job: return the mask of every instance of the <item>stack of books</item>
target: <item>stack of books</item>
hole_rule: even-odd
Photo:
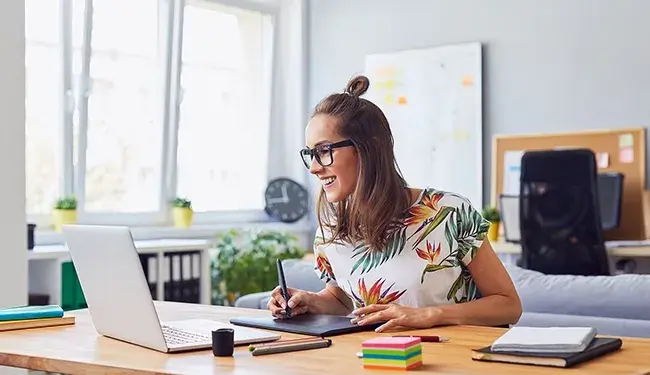
[[[617,350],[622,346],[622,341],[618,338],[598,338],[596,329],[591,327],[524,327],[514,326],[495,341],[491,346],[472,350],[472,358],[476,360],[560,367],[570,367]]]
[[[74,316],[66,316],[62,308],[57,305],[46,305],[44,306],[19,306],[0,309],[0,331],[56,326],[74,324],[75,320]]]
[[[367,340],[362,343],[362,349],[363,367],[366,369],[381,369],[410,370],[414,369],[422,365],[422,352],[421,339],[418,337],[380,337],[373,339]]]

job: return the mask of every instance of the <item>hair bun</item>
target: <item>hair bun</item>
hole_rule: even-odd
[[[345,92],[353,96],[359,97],[365,93],[368,89],[370,84],[369,79],[365,76],[361,75],[355,77],[349,81],[345,89]]]

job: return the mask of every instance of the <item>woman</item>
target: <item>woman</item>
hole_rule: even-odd
[[[385,321],[376,331],[381,332],[398,326],[410,328],[426,328],[438,325],[465,324],[493,326],[516,323],[521,315],[521,303],[511,280],[485,236],[489,225],[463,196],[429,187],[420,189],[408,187],[396,164],[393,149],[393,139],[388,122],[381,110],[368,100],[360,98],[369,87],[369,80],[361,75],[350,81],[344,93],[329,95],[318,104],[306,129],[307,148],[300,151],[306,166],[323,183],[316,207],[320,228],[314,244],[315,271],[327,285],[318,293],[289,289],[290,298],[288,303],[293,315],[307,313],[353,315],[352,321],[360,325]],[[287,302],[276,287],[268,305],[274,316],[282,318]]]

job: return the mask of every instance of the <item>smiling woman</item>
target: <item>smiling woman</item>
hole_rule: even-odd
[[[321,182],[322,186],[317,203],[317,213],[320,232],[315,241],[315,271],[327,286],[317,293],[290,289],[291,296],[287,302],[276,287],[268,306],[274,315],[281,317],[286,304],[293,309],[293,313],[354,314],[353,321],[362,324],[385,322],[378,331],[400,326],[419,328],[452,324],[501,325],[517,322],[521,314],[521,303],[511,280],[485,237],[490,225],[464,196],[429,186],[418,188],[408,186],[396,163],[390,126],[382,111],[373,103],[360,97],[369,88],[369,80],[361,75],[350,81],[343,93],[335,93],[323,99],[316,107],[306,130],[306,148],[299,152],[305,165]]]

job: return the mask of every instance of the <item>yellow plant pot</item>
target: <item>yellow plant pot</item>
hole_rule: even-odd
[[[55,231],[60,232],[62,231],[62,226],[68,224],[75,224],[77,221],[77,210],[66,210],[54,209],[52,213],[53,224]]]
[[[499,230],[499,222],[493,222],[495,221],[491,222],[490,221],[490,226],[488,230],[488,239],[491,241],[496,241],[498,240]]]
[[[191,226],[193,219],[193,210],[190,208],[178,207],[174,207],[173,212],[174,226],[178,228],[187,228]]]

